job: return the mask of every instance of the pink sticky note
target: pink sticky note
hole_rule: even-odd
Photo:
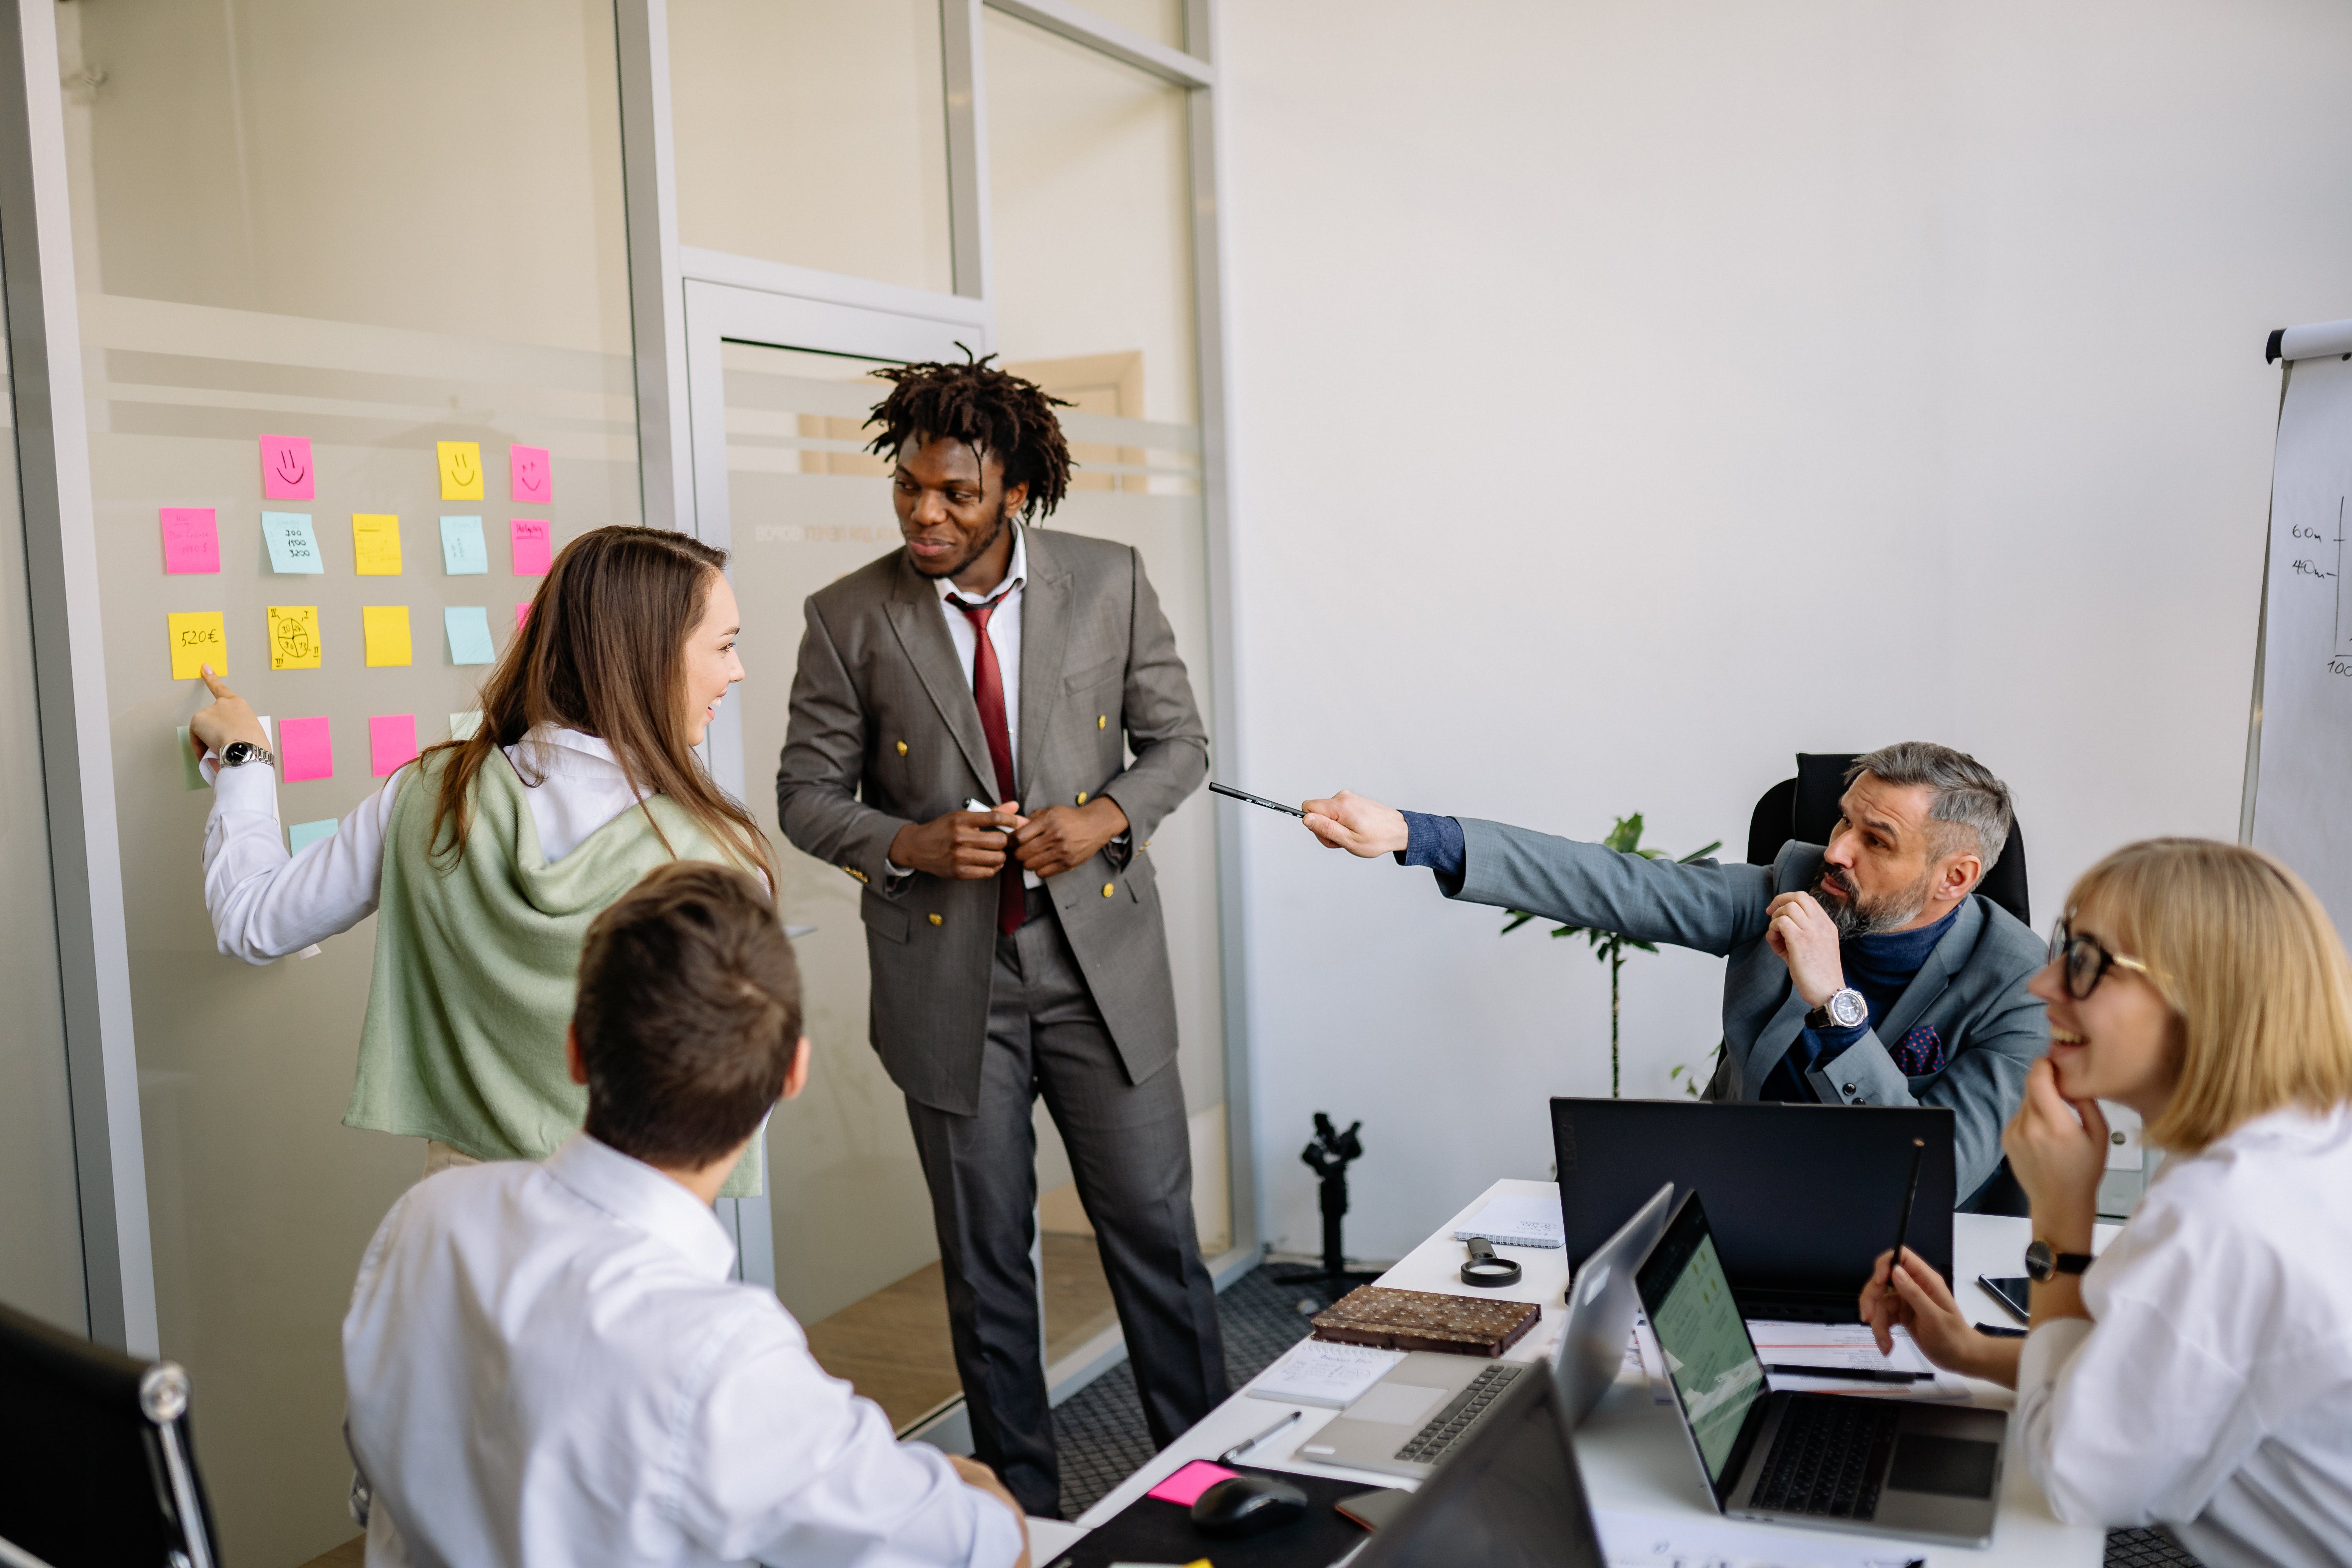
[[[518,503],[551,505],[551,470],[547,449],[515,445],[510,447],[510,482],[512,500]]]
[[[1183,1466],[1144,1495],[1148,1497],[1189,1508],[1206,1489],[1220,1481],[1235,1477],[1239,1472],[1205,1460],[1194,1460]]]
[[[205,508],[161,508],[160,515],[164,553],[164,570],[168,574],[216,574],[221,570],[215,509]]]
[[[323,717],[283,719],[278,725],[279,747],[285,779],[289,782],[331,778],[334,772],[329,718]]]
[[[315,500],[315,472],[312,465],[310,438],[266,435],[259,437],[265,500]]]
[[[544,576],[549,573],[551,563],[550,522],[539,520],[516,519],[509,521],[514,574],[518,575]]]
[[[385,778],[419,755],[415,737],[415,721],[413,714],[370,717],[369,727],[373,774]]]
[[[518,631],[523,629],[529,620],[531,608],[530,602],[522,602],[515,605],[515,624]]]

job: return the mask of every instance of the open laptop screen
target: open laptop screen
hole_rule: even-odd
[[[1549,1378],[1521,1377],[1511,1384],[1492,1415],[1419,1489],[1397,1518],[1373,1536],[1350,1568],[1450,1568],[1475,1563],[1483,1568],[1604,1568],[1604,1559],[1569,1432],[1571,1422]]]
[[[1743,1454],[1742,1436],[1750,1429],[1750,1414],[1769,1391],[1766,1376],[1730,1289],[1696,1194],[1690,1194],[1638,1274],[1640,1293],[1707,1475],[1719,1496]]]

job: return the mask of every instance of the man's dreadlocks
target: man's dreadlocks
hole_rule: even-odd
[[[882,427],[866,450],[892,459],[908,439],[950,439],[968,445],[983,457],[993,455],[1003,463],[1004,488],[1028,484],[1024,518],[1052,513],[1066,492],[1072,458],[1053,407],[1070,405],[1027,380],[992,366],[993,353],[962,363],[918,363],[876,370],[872,374],[894,383],[893,390],[873,410],[866,424]]]

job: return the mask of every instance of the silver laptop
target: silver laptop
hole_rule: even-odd
[[[1423,1479],[1475,1435],[1504,1393],[1519,1378],[1538,1373],[1538,1363],[1484,1359],[1443,1352],[1412,1352],[1347,1409],[1299,1446],[1297,1455],[1314,1461]],[[1664,1186],[1587,1261],[1569,1292],[1568,1314],[1550,1368],[1561,1417],[1571,1426],[1590,1410],[1618,1374],[1636,1308],[1633,1273],[1664,1226],[1673,1195],[1672,1184]]]
[[[1721,1513],[1734,1518],[1982,1545],[1990,1542],[1996,1516],[2006,1415],[2000,1411],[1832,1394],[1772,1392],[1727,1281],[1696,1193],[1688,1194],[1637,1275],[1638,1290],[1678,1396],[1675,1407],[1710,1494]]]

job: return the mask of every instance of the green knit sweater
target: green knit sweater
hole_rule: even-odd
[[[569,1080],[565,1047],[584,937],[593,920],[653,868],[676,858],[737,863],[667,796],[656,795],[606,823],[556,864],[545,863],[525,787],[502,752],[494,751],[474,778],[467,848],[454,866],[427,858],[439,771],[454,753],[429,754],[401,784],[393,805],[383,853],[373,970],[354,1087],[343,1121],[347,1126],[438,1140],[480,1160],[544,1159],[583,1123],[587,1091]],[[757,1195],[762,1189],[763,1152],[757,1138],[720,1195]]]

